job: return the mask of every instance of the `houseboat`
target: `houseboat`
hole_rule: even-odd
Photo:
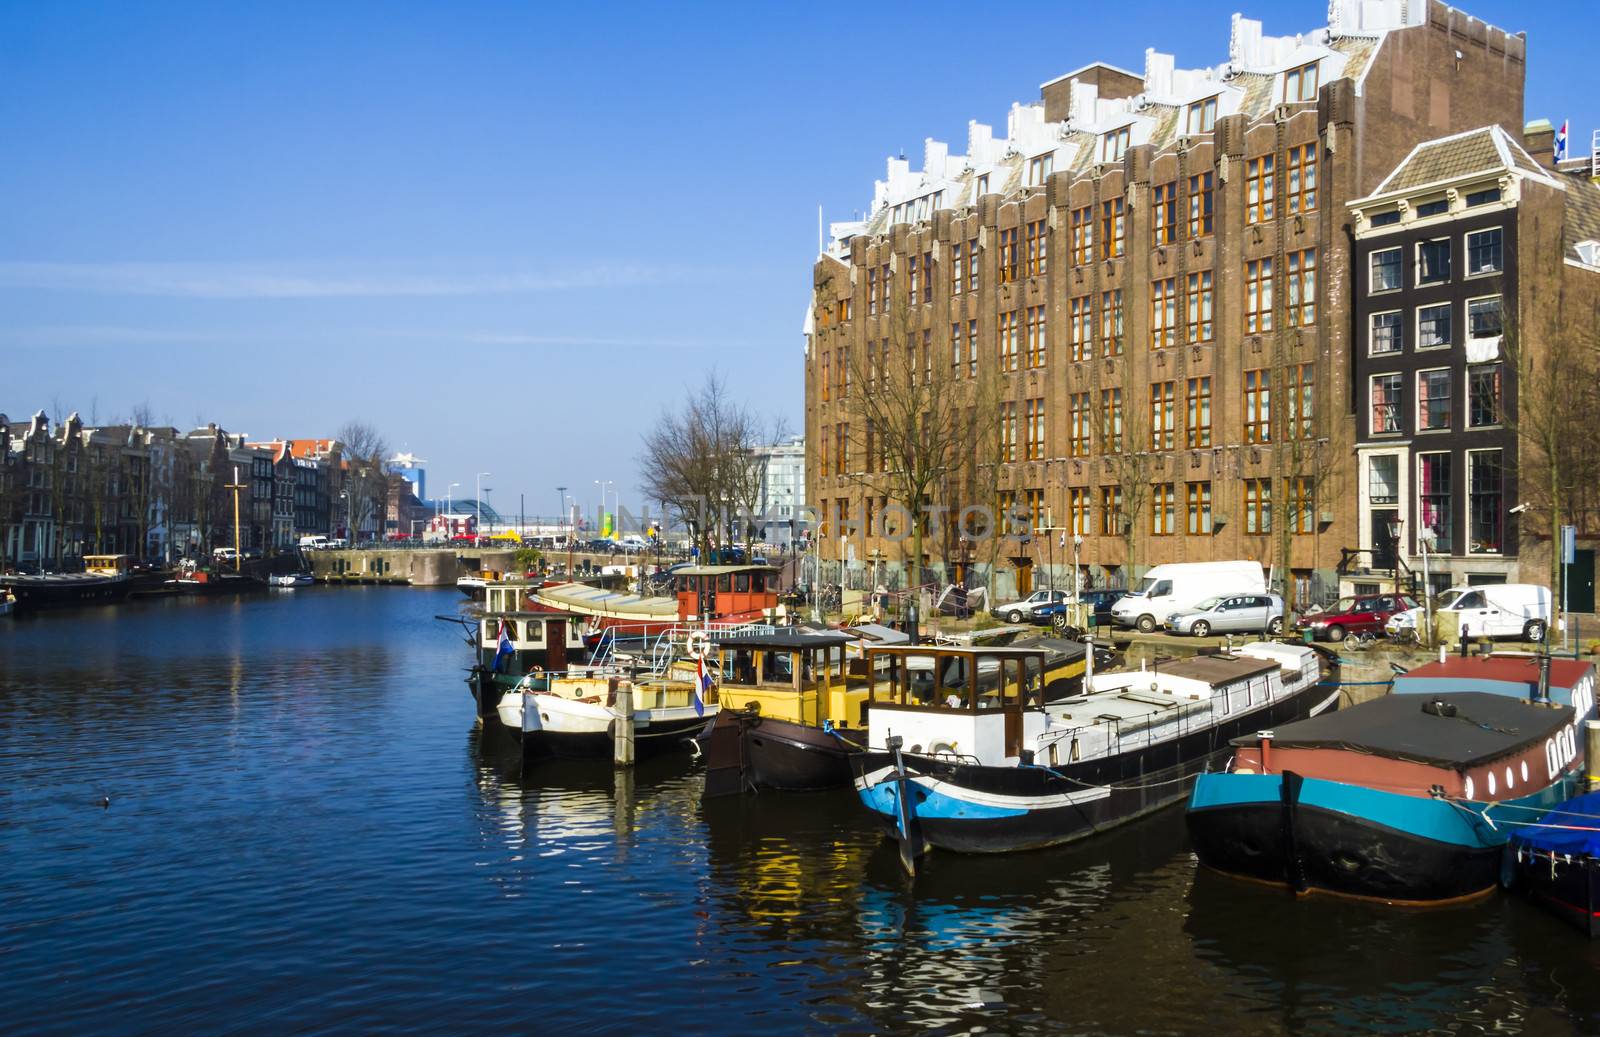
[[[513,583],[492,584],[486,588],[486,611],[473,619],[466,619],[476,658],[467,678],[481,720],[495,717],[502,696],[529,676],[562,671],[588,663],[590,653],[583,640],[584,617],[547,610],[528,610],[523,606],[528,585]]]
[[[774,615],[778,607],[780,574],[777,568],[765,565],[688,566],[674,573],[673,596],[648,596],[612,590],[577,582],[548,584],[529,591],[529,606],[584,616],[591,645],[605,638],[641,638],[666,632],[676,626],[713,622],[728,623],[755,622]]]
[[[85,555],[85,572],[79,573],[29,575],[0,575],[0,590],[7,591],[14,599],[16,612],[22,613],[38,609],[115,602],[125,599],[132,588],[129,572],[129,561],[126,555]]]
[[[286,588],[290,589],[300,587],[309,586],[314,583],[314,575],[309,572],[297,572],[293,573],[285,573],[273,574],[268,577],[268,582],[271,587],[278,588]]]
[[[180,565],[175,576],[167,582],[174,588],[186,594],[209,596],[213,595],[246,593],[261,590],[268,585],[256,576],[217,567],[205,568],[192,561],[186,561]]]
[[[1241,734],[1316,714],[1337,704],[1333,661],[1304,645],[1254,642],[1227,652],[1168,662],[1151,669],[1085,675],[1078,693],[1060,696],[1045,679],[1050,653],[1042,647],[885,646],[867,649],[868,750],[850,757],[857,791],[864,805],[899,843],[902,863],[912,872],[917,858],[927,847],[974,853],[1006,852],[1064,844],[1183,800],[1194,777],[1229,751],[1229,740]]]
[[[618,686],[627,676],[602,670],[570,670],[564,673],[529,673],[499,699],[497,711],[501,724],[521,740],[524,754],[575,757],[610,756],[613,751],[615,724],[619,717]],[[667,677],[649,677],[632,680],[634,750],[639,759],[682,746],[718,710],[714,688],[696,702],[694,681]]]
[[[1186,821],[1200,862],[1221,872],[1287,887],[1297,893],[1322,892],[1395,904],[1438,905],[1490,893],[1499,879],[1505,843],[1511,830],[1579,792],[1583,757],[1582,724],[1594,715],[1594,667],[1587,662],[1526,656],[1449,658],[1397,677],[1391,694],[1335,714],[1288,725],[1262,723],[1258,732],[1236,738],[1227,768],[1200,778],[1190,802]]]

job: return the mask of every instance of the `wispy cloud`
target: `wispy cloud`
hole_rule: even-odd
[[[725,339],[697,339],[627,335],[603,337],[524,334],[509,332],[401,328],[335,329],[309,329],[299,332],[147,327],[146,326],[76,325],[0,326],[0,345],[22,348],[99,347],[149,345],[186,346],[266,346],[311,349],[362,341],[418,342],[498,347],[709,350],[739,347],[748,343]]]
[[[591,267],[555,274],[525,271],[410,272],[394,270],[358,270],[309,267],[298,269],[260,265],[184,263],[77,263],[0,261],[0,287],[96,294],[158,296],[206,299],[322,299],[396,297],[438,297],[550,293],[606,287],[679,283],[715,277],[715,271],[633,265]]]

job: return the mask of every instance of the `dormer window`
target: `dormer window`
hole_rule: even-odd
[[[1131,137],[1131,127],[1125,126],[1102,134],[1100,162],[1119,162],[1123,157],[1129,145]]]
[[[1466,194],[1465,203],[1466,207],[1474,207],[1500,201],[1501,193],[1498,187],[1486,189]]]
[[[1370,220],[1371,226],[1376,227],[1387,226],[1397,224],[1401,221],[1401,214],[1398,209],[1373,214]]]
[[[1186,120],[1186,135],[1192,135],[1210,132],[1214,129],[1217,114],[1218,98],[1214,96],[1188,105]]]
[[[1030,159],[1028,165],[1027,186],[1042,186],[1053,171],[1053,152]]]
[[[989,193],[989,185],[990,179],[988,174],[983,174],[977,178],[976,183],[975,196],[980,198],[984,195]]]
[[[1416,215],[1419,219],[1447,213],[1449,209],[1448,199],[1441,198],[1417,205]]]
[[[1283,103],[1292,103],[1312,101],[1316,99],[1319,85],[1319,62],[1312,62],[1284,72],[1284,86]]]

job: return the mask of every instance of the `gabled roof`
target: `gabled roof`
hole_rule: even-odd
[[[1506,172],[1515,172],[1558,186],[1550,171],[1541,166],[1500,125],[1492,125],[1419,143],[1375,190],[1373,196],[1409,191],[1475,176]]]

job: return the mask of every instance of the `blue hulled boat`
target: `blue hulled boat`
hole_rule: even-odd
[[[1513,884],[1536,901],[1592,937],[1600,936],[1600,792],[1591,792],[1563,803],[1517,830],[1509,842],[1514,854]]]
[[[1346,710],[1237,739],[1226,771],[1201,776],[1190,799],[1186,821],[1200,862],[1223,872],[1304,892],[1319,891],[1392,903],[1436,904],[1482,895],[1497,885],[1509,830],[1574,795],[1582,778],[1582,723],[1594,715],[1594,667],[1575,660],[1548,660],[1548,677],[1541,683],[1539,659],[1529,656],[1454,658],[1420,668],[1396,680],[1393,694]]]

